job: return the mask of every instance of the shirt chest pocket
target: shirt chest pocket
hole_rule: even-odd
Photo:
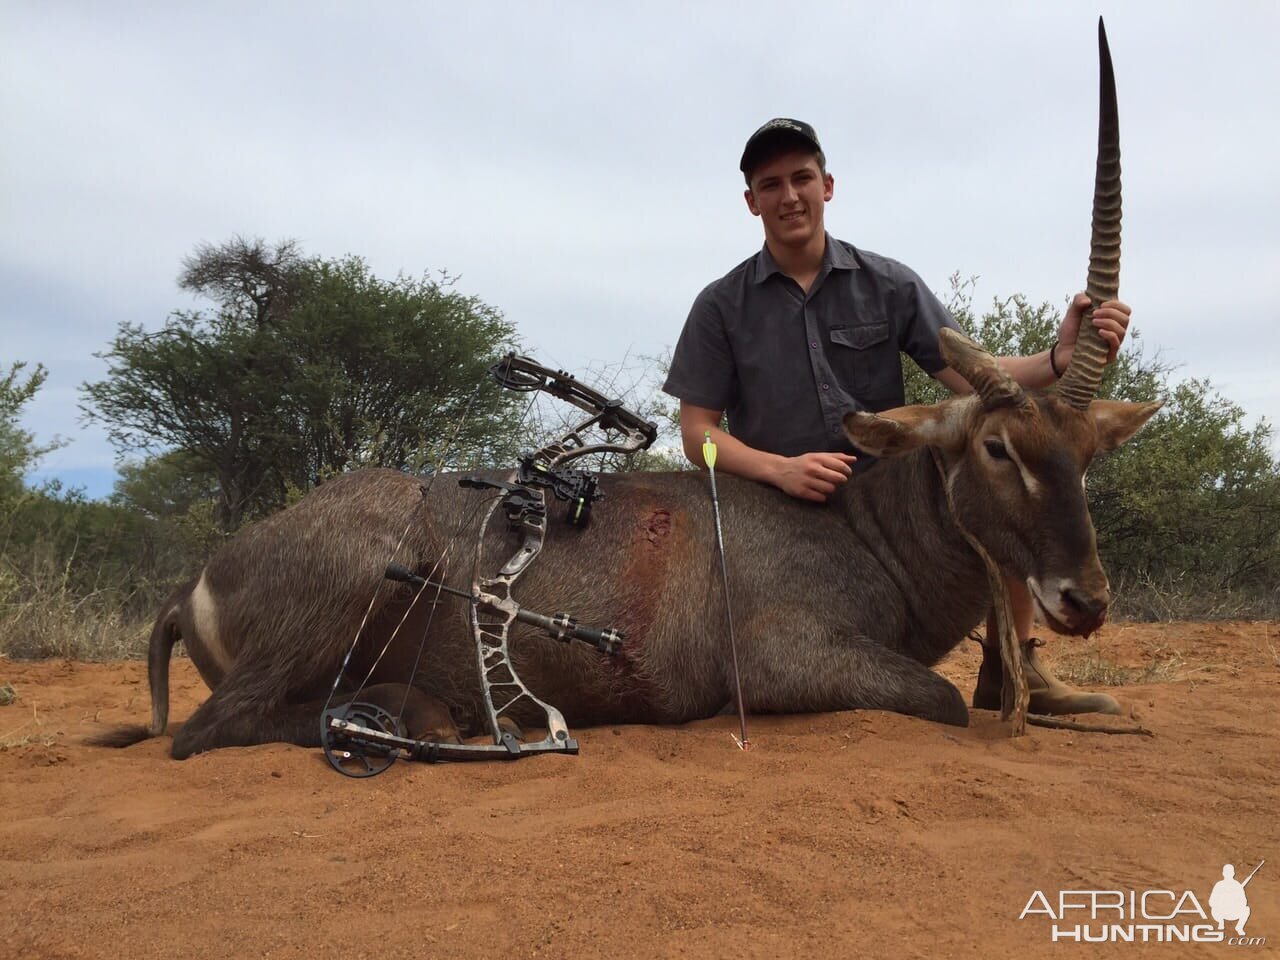
[[[875,409],[878,403],[898,397],[902,390],[902,375],[896,340],[891,337],[890,325],[887,321],[832,327],[829,332],[830,342],[829,356],[834,372],[848,391],[860,402]]]

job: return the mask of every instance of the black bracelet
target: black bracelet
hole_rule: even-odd
[[[1054,344],[1050,346],[1049,355],[1049,361],[1054,377],[1060,379],[1064,372],[1058,369],[1055,361],[1055,352],[1056,348],[1059,344],[1059,340],[1055,339]]]

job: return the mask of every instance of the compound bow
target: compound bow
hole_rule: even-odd
[[[357,701],[367,677],[349,703],[322,711],[321,740],[326,757],[337,770],[349,776],[368,777],[384,771],[398,758],[426,761],[508,759],[549,752],[576,754],[578,749],[559,710],[538,698],[520,679],[511,660],[508,644],[511,625],[517,621],[540,627],[557,640],[587,642],[605,655],[617,655],[625,638],[617,629],[581,626],[568,613],[542,614],[523,609],[512,597],[513,586],[541,552],[548,532],[547,492],[568,504],[566,522],[579,527],[589,523],[593,503],[602,497],[598,475],[566,466],[573,460],[595,453],[637,453],[653,444],[658,429],[622,404],[583,384],[567,373],[545,367],[527,357],[510,354],[488,371],[502,388],[523,393],[544,392],[576,407],[588,415],[555,440],[523,456],[505,483],[467,475],[458,481],[464,488],[497,490],[479,526],[475,549],[475,571],[469,592],[417,574],[394,562],[387,566],[386,578],[418,587],[411,606],[430,588],[466,599],[492,744],[453,744],[408,738],[400,719],[380,707]],[[483,577],[478,573],[486,529],[500,505],[509,528],[523,536],[520,547],[495,575]],[[547,736],[538,742],[524,743],[500,723],[520,703],[532,703],[544,712]],[[335,692],[359,639],[358,634],[334,683]],[[422,491],[425,500],[438,469]],[[592,430],[601,437],[593,443],[588,439]],[[395,640],[398,625],[383,650]],[[422,642],[430,628],[429,615]]]

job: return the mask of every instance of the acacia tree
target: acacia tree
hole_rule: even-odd
[[[107,352],[108,376],[83,386],[85,417],[103,422],[120,454],[181,451],[218,482],[218,523],[227,531],[288,501],[292,491],[304,490],[325,477],[360,464],[414,467],[444,437],[451,436],[469,399],[480,393],[453,446],[451,460],[460,463],[490,447],[510,443],[510,402],[484,386],[484,371],[514,344],[513,329],[494,308],[452,290],[448,278],[380,280],[357,256],[335,260],[303,259],[291,241],[269,247],[237,238],[219,247],[201,246],[185,261],[179,284],[214,300],[215,310],[175,311],[158,331],[148,332],[139,324],[122,323]]]
[[[450,277],[378,279],[360,257],[311,262],[305,273],[303,292],[279,328],[280,342],[294,367],[282,409],[299,439],[286,481],[299,488],[354,466],[377,465],[414,469],[430,464],[441,466],[496,459],[515,444],[511,401],[484,372],[513,346],[513,329],[493,307],[453,289]]]
[[[270,248],[260,239],[250,240],[237,236],[220,245],[198,243],[192,254],[184,258],[178,283],[181,288],[207,297],[245,321],[261,327],[284,319],[297,298],[307,264],[295,240],[282,240]]]
[[[246,328],[234,313],[223,311],[208,317],[198,312],[173,313],[158,332],[148,332],[139,324],[122,323],[109,350],[99,355],[109,361],[106,379],[84,385],[86,419],[102,421],[119,453],[156,453],[174,449],[186,451],[217,478],[219,490],[219,520],[225,530],[238,528],[251,505],[265,505],[279,498],[274,467],[296,441],[280,413],[279,389],[287,383],[288,362],[271,330]]]

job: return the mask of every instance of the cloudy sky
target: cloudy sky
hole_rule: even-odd
[[[906,262],[941,292],[952,273],[979,276],[978,303],[1015,292],[1060,304],[1084,282],[1096,123],[1095,16],[1105,14],[1118,77],[1125,187],[1123,292],[1146,344],[1189,376],[1206,377],[1254,418],[1280,421],[1280,390],[1275,385],[1280,330],[1280,3],[1266,2],[779,4],[439,3],[0,3],[0,362],[43,362],[50,378],[24,422],[43,441],[60,434],[71,443],[47,458],[39,477],[57,476],[98,496],[111,489],[114,455],[101,430],[79,424],[79,385],[104,373],[100,352],[122,320],[158,326],[170,310],[193,306],[173,281],[193,245],[241,235],[298,239],[311,255],[362,254],[381,276],[445,269],[516,324],[529,353],[568,370],[605,366],[673,345],[695,293],[759,248],[760,227],[744,208],[736,162],[747,134],[772,115],[802,117],[820,131],[837,184],[827,223],[834,235]]]

